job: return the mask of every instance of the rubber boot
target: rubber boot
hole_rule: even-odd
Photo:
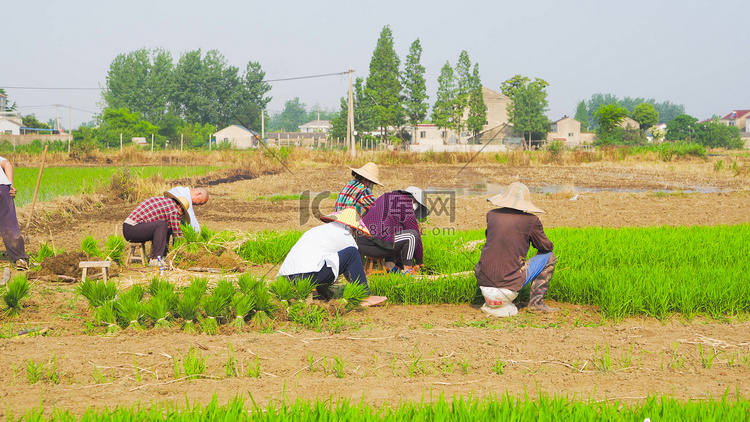
[[[553,274],[557,259],[554,254],[550,258],[547,264],[543,270],[533,281],[530,290],[530,296],[527,308],[529,311],[536,312],[555,312],[559,309],[547,306],[543,301],[543,298],[546,294],[549,288],[550,280]]]

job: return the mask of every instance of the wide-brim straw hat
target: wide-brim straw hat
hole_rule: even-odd
[[[360,236],[371,237],[371,234],[365,225],[363,225],[355,208],[350,207],[325,216],[321,216],[319,220],[326,222],[337,222],[345,225],[357,231]]]
[[[372,162],[369,162],[360,168],[355,168],[349,167],[350,170],[372,182],[381,186],[384,186],[380,181],[378,177],[379,175],[379,170],[376,164]]]
[[[163,196],[167,197],[176,201],[181,208],[183,213],[182,220],[190,224],[191,220],[188,213],[188,209],[190,205],[190,201],[185,197],[182,196],[178,197],[171,193],[172,192],[166,191],[168,192],[164,192]]]
[[[518,182],[513,182],[508,187],[505,193],[496,195],[486,200],[497,206],[503,208],[510,208],[526,212],[535,213],[545,213],[543,210],[533,205],[530,199],[530,192],[528,188],[525,184]]]
[[[400,192],[408,194],[415,198],[418,204],[418,208],[415,212],[416,218],[420,220],[427,217],[430,213],[430,209],[426,204],[425,194],[419,187],[411,186],[407,188],[398,192]]]

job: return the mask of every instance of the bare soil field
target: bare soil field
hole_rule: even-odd
[[[75,285],[36,281],[19,318],[1,317],[0,364],[0,416],[19,415],[40,403],[49,411],[54,407],[80,412],[90,406],[127,406],[155,401],[208,402],[214,394],[223,402],[237,395],[251,395],[262,404],[274,399],[347,397],[373,404],[436,398],[440,395],[535,394],[563,394],[585,399],[635,401],[654,394],[669,394],[681,399],[750,395],[750,322],[745,315],[718,320],[698,318],[689,322],[676,315],[663,323],[651,318],[633,318],[617,323],[604,320],[595,307],[550,303],[562,309],[557,315],[523,312],[509,320],[487,320],[479,310],[469,305],[417,306],[389,305],[347,313],[339,330],[314,332],[283,321],[264,334],[249,326],[241,333],[223,327],[218,336],[184,334],[175,328],[141,331],[128,330],[109,336],[89,324],[94,320],[83,298],[74,293]],[[532,194],[533,203],[546,211],[541,217],[546,227],[700,225],[738,224],[750,221],[750,183],[747,176],[713,171],[712,162],[695,161],[683,163],[600,163],[576,166],[434,165],[380,166],[385,188],[377,187],[376,194],[413,185],[425,188],[461,188],[454,215],[433,216],[430,225],[459,229],[484,229],[484,215],[491,208],[485,199],[509,182],[520,181],[532,187],[556,186],[560,192]],[[314,218],[300,219],[300,200],[270,201],[259,197],[339,190],[351,177],[346,166],[312,165],[212,186],[210,203],[195,210],[200,223],[218,231],[303,230],[319,223]],[[30,251],[43,241],[69,251],[77,250],[86,234],[101,239],[110,234],[121,233],[121,223],[136,204],[90,198],[60,213],[47,206],[32,226]],[[173,358],[184,358],[192,348],[208,360],[204,378],[192,380],[175,376]],[[142,283],[155,272],[142,268],[122,268],[120,283]],[[34,385],[27,382],[27,362],[45,363],[43,379]],[[230,343],[241,369],[239,377],[225,377]],[[258,379],[243,374],[257,357],[261,375]],[[20,329],[46,328],[44,335],[18,336]],[[54,358],[60,382],[54,384],[47,375]],[[335,201],[327,198],[320,203],[320,212],[330,212]],[[190,275],[184,271],[175,271],[170,277]],[[340,363],[338,378],[334,370],[337,357]],[[583,188],[605,189],[595,193]]]

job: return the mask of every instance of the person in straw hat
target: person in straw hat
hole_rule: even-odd
[[[291,249],[281,266],[277,277],[286,276],[293,282],[307,278],[311,279],[319,294],[325,299],[331,298],[328,288],[341,273],[349,282],[359,284],[365,287],[369,294],[369,289],[361,258],[354,237],[370,236],[368,229],[362,224],[355,208],[351,207],[319,218],[327,224],[312,228],[303,234]],[[383,296],[374,296],[370,295],[362,302],[362,306],[373,306],[384,302],[388,299]]]
[[[371,209],[363,218],[363,222],[372,234],[372,238],[358,238],[357,241],[361,254],[373,258],[385,258],[385,263],[390,272],[400,267],[404,275],[413,275],[423,263],[423,254],[422,241],[418,221],[428,216],[430,211],[426,205],[423,191],[417,187],[411,186],[404,190],[398,190],[386,193],[379,197]]]
[[[528,309],[534,311],[550,312],[556,310],[545,305],[542,300],[547,291],[557,260],[553,250],[553,244],[546,236],[540,219],[532,213],[545,213],[532,204],[528,187],[520,182],[515,182],[509,185],[505,193],[491,197],[487,200],[499,208],[487,212],[486,242],[482,250],[479,262],[475,265],[475,274],[485,300],[482,311],[490,315],[501,317],[515,316],[518,311],[513,301],[524,286],[531,283],[531,288]],[[538,250],[537,254],[527,261],[526,259],[530,244]]]
[[[363,217],[375,201],[372,190],[375,184],[383,186],[378,177],[379,170],[376,164],[369,162],[362,167],[357,169],[351,167],[353,179],[343,188],[338,196],[335,204],[334,211],[340,211],[346,208],[354,207],[359,215]]]
[[[123,223],[123,236],[127,241],[135,243],[143,243],[151,241],[152,245],[149,266],[158,266],[158,257],[165,257],[168,251],[168,244],[171,236],[182,237],[181,223],[190,224],[190,218],[187,212],[189,205],[189,200],[185,197],[178,197],[169,192],[164,192],[163,196],[152,197],[145,200],[134,209]]]

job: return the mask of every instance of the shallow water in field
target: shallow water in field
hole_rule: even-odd
[[[602,188],[580,187],[568,185],[545,184],[537,186],[528,186],[531,193],[544,194],[552,194],[562,192],[570,192],[575,194],[582,193],[613,192],[631,193],[656,192],[668,194],[673,193],[719,193],[736,191],[733,189],[720,188],[709,186],[682,186],[672,189],[648,189],[626,188],[614,188],[606,187]],[[507,186],[498,184],[488,183],[482,183],[463,188],[428,187],[425,192],[435,194],[455,192],[456,195],[467,196],[489,196],[504,193]]]

